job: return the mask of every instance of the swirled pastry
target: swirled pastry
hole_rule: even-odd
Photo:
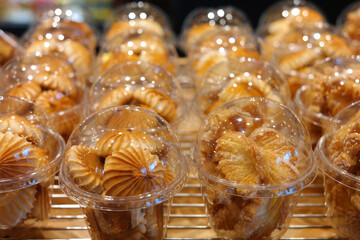
[[[328,33],[326,34],[322,34],[319,39],[316,39],[316,43],[320,48],[326,57],[332,57],[334,58],[344,56],[350,56],[354,54],[351,49],[349,45],[347,44],[346,40],[334,34]]]
[[[102,157],[106,157],[110,155],[116,151],[120,151],[120,149],[127,148],[131,146],[134,147],[140,147],[145,150],[148,150],[153,153],[156,149],[156,144],[154,140],[148,135],[142,132],[135,130],[118,130],[107,133],[100,138],[97,142],[95,146],[95,151],[97,155]]]
[[[32,172],[38,168],[39,164],[39,157],[37,156],[36,147],[29,142],[23,137],[21,137],[8,131],[9,132],[4,133],[0,133],[0,178],[9,178],[21,176]]]
[[[157,113],[168,121],[170,122],[175,120],[177,117],[176,109],[176,105],[174,101],[168,96],[158,90],[157,90],[153,88],[141,87],[136,90],[134,94],[134,98],[143,104],[147,105]]]
[[[69,169],[70,174],[78,186],[87,191],[96,193],[100,194],[102,191],[102,180],[103,166],[100,159],[92,148],[80,145],[74,145],[67,151],[65,156],[65,160]]]
[[[279,64],[281,69],[285,71],[297,70],[305,67],[312,64],[317,60],[321,58],[321,56],[317,52],[312,49],[307,48],[302,50],[289,54],[285,56],[281,59]]]
[[[40,94],[42,90],[40,84],[34,81],[29,81],[29,82],[18,86],[10,90],[6,93],[7,95],[16,96],[22,98],[23,98],[32,102],[34,102],[36,99]]]
[[[66,75],[62,74],[49,74],[51,73],[44,71],[46,72],[41,71],[43,72],[38,73],[34,79],[36,82],[40,84],[42,88],[47,89],[55,90],[63,93],[66,95],[72,97],[70,98],[75,98],[77,94],[77,90],[74,83]]]
[[[24,219],[26,218],[28,214],[34,206],[36,190],[34,187],[30,187],[23,189],[4,193],[0,193],[0,225],[13,227],[20,223]]]
[[[111,116],[107,124],[108,127],[116,129],[121,128],[135,128],[141,130],[146,130],[151,129],[156,127],[158,123],[158,119],[154,117],[149,118],[149,115],[147,115],[143,112],[142,111],[139,111],[130,113],[126,112],[118,112]]]
[[[23,137],[30,142],[34,143],[35,145],[39,146],[43,145],[43,135],[40,129],[28,120],[24,118],[17,115],[6,115],[8,116],[1,117],[0,120],[0,132],[5,133],[8,131],[12,132],[11,133],[19,135],[21,137]]]
[[[69,109],[75,106],[76,105],[74,101],[63,93],[55,90],[49,90],[41,93],[38,97],[35,102],[37,104],[47,112],[50,113],[55,113]]]
[[[133,90],[129,87],[124,86],[116,88],[115,89],[109,92],[104,96],[101,99],[97,107],[97,110],[112,106],[118,106],[127,104],[133,97]]]
[[[130,146],[127,148],[123,148],[118,151],[112,153],[112,155],[107,157],[105,161],[104,169],[103,186],[105,190],[104,194],[110,196],[131,196],[155,191],[164,187],[173,179],[173,175],[169,169],[167,169],[159,159],[157,155],[153,155],[148,151],[139,146],[136,147]]]
[[[189,47],[193,45],[204,35],[209,32],[214,30],[217,26],[216,25],[212,25],[208,23],[202,23],[204,24],[200,24],[192,26],[188,31],[185,36],[186,40],[186,45]]]

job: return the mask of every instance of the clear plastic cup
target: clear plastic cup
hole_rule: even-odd
[[[154,111],[167,120],[174,129],[179,129],[184,119],[186,112],[186,106],[183,99],[180,87],[176,80],[163,68],[159,66],[145,62],[137,61],[132,61],[119,64],[112,67],[99,76],[91,88],[89,95],[89,108],[91,113],[110,106],[133,105],[142,107]]]
[[[355,1],[344,8],[338,16],[336,24],[339,29],[341,34],[349,41],[355,54],[359,54],[360,52],[360,35],[358,30],[360,25],[359,26],[360,16],[360,3],[359,1]]]
[[[333,118],[324,135],[319,141],[315,151],[319,167],[324,174],[325,198],[327,210],[327,214],[331,225],[340,236],[350,239],[360,239],[360,214],[359,204],[360,184],[360,180],[358,168],[358,159],[357,155],[358,151],[359,117],[360,103],[356,102],[343,110]]]
[[[86,217],[86,221],[92,239],[162,239],[166,231],[167,221],[170,211],[172,197],[181,190],[186,181],[188,162],[181,152],[177,136],[165,120],[153,112],[134,106],[120,106],[107,108],[99,111],[90,116],[74,130],[67,144],[65,158],[61,165],[60,176],[60,185],[62,190],[73,200],[80,204]],[[87,171],[87,175],[81,174]]]
[[[173,45],[169,44],[161,37],[151,32],[133,33],[130,31],[124,32],[116,36],[103,44],[98,55],[97,64],[99,66],[97,70],[97,76],[101,74],[109,68],[117,64],[128,61],[140,61],[152,63],[163,67],[173,75],[176,75],[177,59],[177,53]]]
[[[269,99],[252,97],[253,98],[242,98],[225,103],[211,113],[203,122],[198,133],[196,143],[193,150],[193,163],[200,180],[202,192],[209,219],[209,224],[219,237],[231,239],[279,239],[288,228],[290,220],[300,192],[312,182],[316,175],[316,163],[312,153],[308,132],[294,113],[283,105]]]
[[[208,70],[201,82],[197,84],[198,93],[195,98],[193,104],[197,110],[196,111],[203,120],[207,114],[212,112],[215,108],[228,101],[243,97],[263,97],[272,99],[286,105],[291,105],[290,95],[287,83],[283,80],[278,71],[265,62],[249,58],[233,58],[217,64]]]
[[[149,3],[144,2],[140,1],[141,2],[132,2],[122,5],[115,9],[109,18],[105,23],[105,32],[104,36],[105,40],[109,40],[119,34],[130,31],[132,33],[151,32],[169,41],[170,42],[174,42],[174,34],[171,27],[169,19],[165,12],[156,6]]]
[[[64,59],[55,55],[42,55],[38,56],[26,55],[27,56],[18,57],[11,60],[2,69],[0,81],[5,87],[1,90],[2,94],[11,95],[23,98],[33,102],[37,104],[47,112],[49,116],[55,123],[59,132],[66,140],[75,127],[85,116],[85,107],[87,100],[87,90],[81,78],[79,79],[77,74],[73,67]]]
[[[53,184],[55,174],[58,170],[64,149],[65,145],[64,141],[61,136],[57,133],[54,124],[47,116],[44,111],[34,104],[26,100],[11,96],[0,96],[0,141],[1,145],[0,178],[0,238],[21,239],[32,237],[33,232],[45,225],[50,215],[51,184]]]
[[[217,8],[206,8],[204,7],[195,9],[188,14],[183,23],[181,33],[180,40],[180,44],[183,50],[187,53],[189,53],[193,46],[203,35],[208,33],[220,27],[227,26],[237,27],[251,34],[253,33],[252,28],[250,22],[245,14],[240,10],[234,7],[230,6],[225,6]]]
[[[324,133],[331,119],[344,108],[352,104],[352,103],[360,100],[360,87],[359,83],[360,75],[360,62],[358,56],[351,56],[353,57],[335,58],[331,58],[319,63],[312,67],[308,76],[308,84],[300,88],[296,93],[294,99],[295,109],[304,122],[310,134],[313,147],[315,147],[319,139]]]

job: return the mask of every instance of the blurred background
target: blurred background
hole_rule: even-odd
[[[28,27],[34,19],[34,13],[45,5],[55,3],[66,3],[73,2],[87,7],[95,20],[96,26],[101,30],[104,21],[115,7],[131,1],[119,0],[32,0],[0,0],[0,29],[8,31],[20,36]],[[262,12],[269,6],[276,1],[264,0],[249,0],[245,1],[241,0],[195,0],[191,1],[179,0],[152,0],[146,1],[156,5],[166,12],[168,15],[174,30],[178,34],[181,30],[181,25],[188,13],[195,8],[203,6],[208,7],[216,7],[228,5],[233,5],[245,12],[255,28]],[[336,1],[322,0],[311,1],[318,6],[324,12],[327,17],[329,22],[334,24],[337,17],[343,9],[353,1],[347,0]]]

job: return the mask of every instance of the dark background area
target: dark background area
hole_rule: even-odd
[[[254,28],[256,28],[259,19],[261,15],[266,9],[277,1],[273,1],[267,0],[263,1],[255,0],[237,0],[239,1],[231,0],[192,0],[188,1],[180,0],[150,0],[144,2],[149,2],[159,7],[168,15],[175,33],[179,34],[183,22],[187,15],[194,9],[200,7],[216,7],[232,5],[243,11],[247,16]],[[331,24],[335,24],[338,16],[344,8],[355,1],[345,0],[337,1],[324,0],[310,1],[319,7],[323,12]],[[19,25],[5,24],[0,22],[0,28],[6,31],[12,32],[16,35],[21,36],[28,26],[27,24]],[[113,0],[113,7],[126,3],[131,1],[123,0]],[[102,26],[102,22],[98,22],[97,27],[101,30]],[[97,4],[104,4],[99,0]]]

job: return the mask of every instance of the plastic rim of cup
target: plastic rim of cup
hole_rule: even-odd
[[[186,157],[180,152],[180,143],[175,147],[179,154],[180,160],[184,164],[181,164],[181,168],[177,169],[179,172],[178,176],[166,187],[160,190],[154,192],[141,194],[133,196],[120,197],[99,195],[83,190],[73,182],[64,160],[62,161],[60,169],[60,186],[63,191],[68,197],[76,202],[81,206],[95,209],[108,210],[125,210],[141,208],[159,204],[169,199],[181,190],[187,179],[188,163]],[[73,134],[77,131],[86,128],[88,122],[95,118],[99,115],[114,112],[124,111],[128,109],[138,111],[142,111],[156,117],[175,137],[174,141],[178,143],[176,135],[168,124],[164,119],[153,112],[139,107],[129,106],[122,106],[118,107],[111,107],[103,109],[91,115],[82,122],[77,127],[70,136],[67,145],[68,149],[71,145],[71,139]]]
[[[54,175],[58,170],[62,157],[65,146],[65,141],[58,133],[49,128],[46,129],[40,129],[50,134],[55,138],[58,143],[59,148],[57,152],[51,162],[46,165],[41,167],[35,171],[23,175],[18,177],[8,178],[4,179],[0,179],[0,193],[10,191],[22,189],[42,182],[50,176]],[[49,119],[44,111],[39,107],[33,103],[27,100],[18,97],[12,96],[0,95],[0,101],[7,100],[17,104],[27,104],[34,107],[36,111],[40,112],[42,116],[39,117],[43,118],[53,129],[56,129],[53,122]],[[12,111],[15,112],[16,108]],[[17,106],[21,108],[21,105]]]
[[[266,186],[254,186],[242,185],[235,182],[231,182],[225,179],[212,175],[208,174],[201,166],[199,162],[194,159],[199,157],[199,153],[195,151],[197,143],[191,150],[192,159],[192,163],[198,173],[200,182],[210,187],[215,188],[219,184],[228,188],[233,189],[243,189],[254,193],[253,197],[264,198],[278,197],[287,195],[295,193],[300,191],[312,183],[316,176],[317,167],[313,152],[309,144],[309,157],[310,162],[307,166],[303,171],[304,174],[295,180],[288,183],[282,185]],[[250,97],[237,99],[226,103],[223,106],[229,107],[234,104],[238,102],[245,101],[253,102],[258,101],[266,102],[270,104],[276,105],[281,109],[289,112],[296,120],[301,127],[303,135],[309,138],[308,132],[298,117],[289,109],[277,102],[269,99],[264,98]],[[215,115],[216,111],[215,109],[209,116]],[[196,141],[199,142],[199,134]],[[202,125],[199,132],[200,132],[204,125]],[[235,195],[233,194],[235,193],[229,192],[227,193]]]

